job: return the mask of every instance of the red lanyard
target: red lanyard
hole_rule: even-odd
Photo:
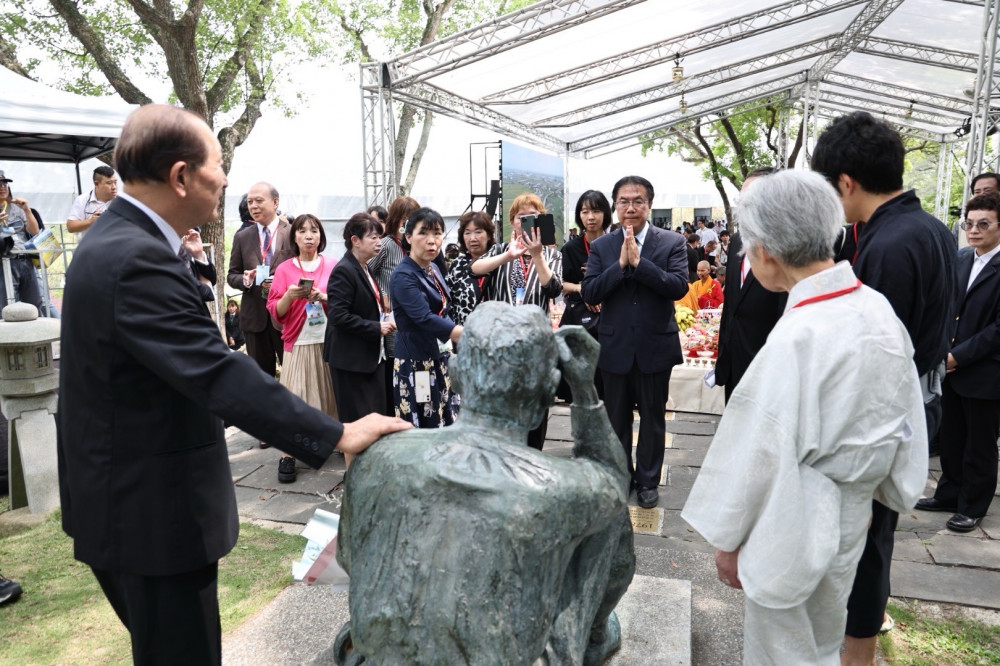
[[[324,265],[325,259],[322,254],[319,257],[320,261],[319,265],[316,270],[308,271],[303,266],[301,258],[296,259],[299,266],[302,278],[306,278],[306,273],[309,273],[311,275],[322,274],[322,270]]]
[[[441,309],[438,314],[438,316],[442,316],[445,310],[447,301],[444,291],[440,283],[437,279],[431,266],[429,270],[429,275],[433,281],[441,297]]]
[[[531,264],[529,259],[527,263],[522,256],[518,256],[520,261],[524,277],[525,289],[527,289],[527,285],[529,272]]]
[[[476,281],[477,281],[480,291],[481,293],[486,278],[486,274],[482,276],[478,277]]]
[[[384,312],[384,307],[382,298],[379,287],[373,277],[366,271],[365,271],[371,285],[380,310],[382,312]]]
[[[794,305],[792,309],[806,305],[826,300],[829,300],[853,292],[862,286],[862,282],[858,279],[855,284],[850,287],[805,299]]]
[[[851,261],[851,265],[853,266],[858,256],[858,224],[857,222],[852,225],[853,238],[855,246],[855,248],[853,256]]]
[[[403,251],[403,247],[401,242],[395,235],[392,239],[397,245]]]
[[[583,242],[587,256],[589,256],[590,252],[590,245],[586,238],[585,234],[583,237]]]

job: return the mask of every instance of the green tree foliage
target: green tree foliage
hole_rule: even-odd
[[[55,62],[62,78],[45,82],[79,94],[117,94],[129,103],[144,104],[153,101],[171,101],[199,115],[214,128],[223,148],[224,168],[228,173],[235,149],[246,140],[261,115],[261,105],[268,100],[287,110],[276,93],[278,84],[296,64],[319,57],[333,47],[327,27],[335,18],[325,0],[186,0],[5,0],[0,11],[0,64],[26,76],[42,78],[49,70],[42,63]],[[215,245],[217,256],[224,256],[223,201],[219,202],[219,219],[202,230],[204,238]],[[219,299],[224,281],[219,281]]]
[[[684,161],[701,166],[703,177],[713,182],[723,202],[727,218],[732,221],[730,198],[725,186],[726,182],[738,191],[749,172],[761,166],[779,166],[780,144],[780,115],[787,112],[792,137],[788,146],[789,164],[794,164],[801,149],[801,113],[781,103],[768,104],[762,107],[757,102],[743,107],[737,107],[730,112],[693,119],[678,126],[645,136],[642,141],[643,155],[652,150],[660,150],[679,157]]]
[[[340,38],[345,62],[389,60],[418,47],[532,4],[535,0],[331,0],[331,7],[341,29]],[[395,148],[396,179],[400,194],[407,194],[411,191],[428,143],[433,121],[433,113],[420,110],[409,104],[403,104],[399,110]],[[413,149],[408,169],[404,172],[404,163],[411,141],[411,132],[420,124],[419,137]]]

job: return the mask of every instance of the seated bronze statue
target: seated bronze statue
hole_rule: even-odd
[[[626,508],[630,482],[624,454],[593,386],[599,344],[581,327],[564,327],[554,334],[541,308],[489,302],[480,305],[467,321],[458,353],[448,367],[463,404],[456,425],[442,429],[413,430],[383,438],[354,461],[347,476],[339,530],[338,560],[351,577],[349,604],[351,619],[340,632],[334,649],[338,665],[538,665],[601,664],[620,647],[621,631],[613,610],[633,577],[635,566],[631,527]],[[526,438],[551,404],[561,373],[572,389],[573,458],[558,458],[526,447]]]

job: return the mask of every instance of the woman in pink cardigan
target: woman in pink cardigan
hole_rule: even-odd
[[[327,320],[327,284],[337,260],[320,255],[326,246],[325,232],[319,218],[310,214],[303,214],[293,220],[290,231],[294,256],[276,267],[268,297],[267,308],[274,320],[282,325],[284,356],[279,382],[310,405],[336,418],[337,414],[330,374],[327,364],[323,360],[323,345]],[[290,483],[296,480],[295,458],[284,456],[279,460],[278,475],[279,482]]]

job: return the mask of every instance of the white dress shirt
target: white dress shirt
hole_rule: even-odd
[[[1000,250],[1000,244],[991,250],[982,255],[976,254],[972,266],[969,279],[967,285],[967,291],[984,268]]]

